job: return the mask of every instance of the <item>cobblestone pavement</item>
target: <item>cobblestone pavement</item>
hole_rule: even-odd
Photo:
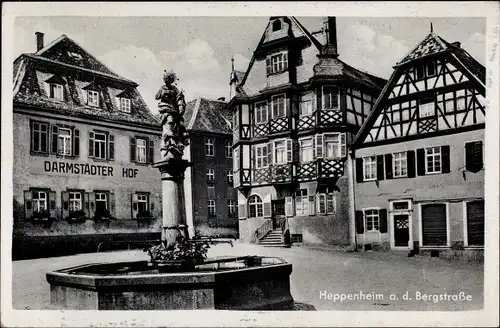
[[[291,292],[300,310],[411,310],[477,310],[483,307],[483,264],[447,262],[437,258],[423,257],[408,258],[403,255],[377,252],[351,253],[329,250],[312,249],[303,247],[277,248],[235,243],[234,247],[224,244],[213,247],[209,252],[209,257],[255,255],[279,257],[293,264],[293,272],[291,276]],[[45,278],[45,272],[88,263],[146,260],[148,255],[140,250],[103,253],[94,253],[71,256],[19,261],[13,262],[13,308],[18,309],[50,309],[49,294],[49,286]]]

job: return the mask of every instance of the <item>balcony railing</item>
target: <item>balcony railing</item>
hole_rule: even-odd
[[[316,127],[316,119],[315,115],[309,115],[305,116],[300,116],[298,121],[297,128],[300,131],[311,129],[315,127]]]
[[[253,137],[255,138],[262,137],[266,137],[269,133],[269,125],[267,122],[265,123],[258,124],[253,126]]]
[[[320,126],[326,126],[331,125],[340,124],[343,122],[342,115],[342,111],[333,109],[328,110],[322,109],[324,110],[319,110],[316,112],[317,120],[317,125]]]
[[[334,159],[324,159],[318,160],[318,178],[330,178],[343,176],[344,172],[344,163],[347,158],[336,158]]]
[[[254,176],[253,174],[252,184],[256,184],[267,183],[271,180],[271,170],[268,166],[267,168],[258,168],[254,169]]]
[[[289,126],[289,118],[285,116],[286,117],[280,117],[274,118],[270,121],[269,126],[269,133],[272,134],[289,131],[288,130],[292,127]]]
[[[314,161],[312,162],[302,163],[298,163],[297,166],[297,180],[299,181],[303,181],[316,179],[317,175],[317,163],[318,162]]]

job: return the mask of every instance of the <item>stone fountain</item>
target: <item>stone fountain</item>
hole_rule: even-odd
[[[292,271],[292,265],[278,258],[261,257],[257,256],[227,257],[216,259],[207,259],[177,258],[172,261],[156,261],[151,250],[151,260],[113,263],[94,263],[55,271],[45,274],[50,286],[51,306],[56,309],[97,310],[173,310],[196,309],[257,310],[294,310],[294,302],[290,292],[290,275]],[[153,246],[155,250],[162,249],[167,255],[182,246],[200,243],[200,239],[190,239],[186,222],[183,182],[185,169],[191,164],[182,158],[185,148],[189,142],[183,119],[186,102],[182,93],[175,87],[176,75],[171,71],[165,71],[164,84],[156,95],[159,111],[162,116],[162,141],[160,146],[161,160],[153,165],[161,172],[162,190],[162,240],[160,245]]]

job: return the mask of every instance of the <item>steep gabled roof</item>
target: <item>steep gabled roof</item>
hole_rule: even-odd
[[[186,110],[184,114],[184,119],[187,131],[204,132],[226,134],[232,134],[230,123],[233,115],[227,107],[227,103],[222,101],[208,99],[199,97],[195,100],[188,102],[186,106]]]
[[[361,145],[378,117],[384,109],[384,103],[397,80],[403,67],[414,61],[430,56],[441,53],[444,55],[448,54],[454,56],[461,69],[469,72],[471,77],[475,79],[483,89],[485,86],[485,67],[478,62],[465,50],[457,45],[448,42],[432,31],[425,39],[397,64],[394,67],[394,71],[378,97],[370,113],[355,137],[353,141],[354,147]]]

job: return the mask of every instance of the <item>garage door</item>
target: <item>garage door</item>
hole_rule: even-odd
[[[478,200],[480,201],[467,202],[467,230],[468,246],[484,246],[484,200]]]
[[[447,235],[446,212],[446,204],[429,204],[421,206],[422,212],[422,246],[447,246]]]

